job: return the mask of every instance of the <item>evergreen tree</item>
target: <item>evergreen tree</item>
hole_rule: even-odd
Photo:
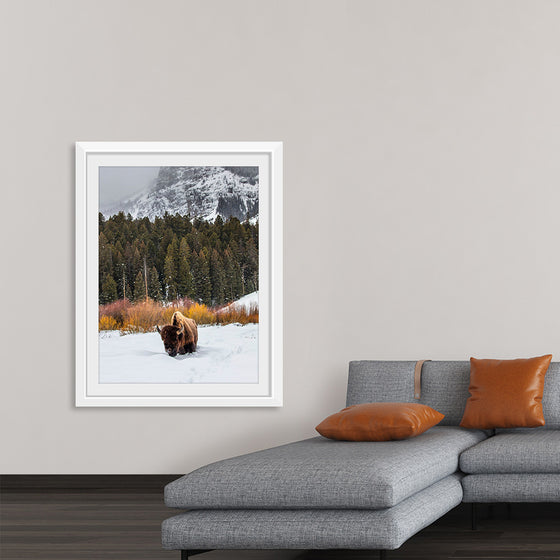
[[[174,260],[172,256],[168,253],[165,258],[164,269],[164,284],[165,296],[168,301],[170,301],[178,298],[178,291],[176,281],[176,268]]]
[[[176,236],[173,236],[171,243],[169,244],[164,262],[164,286],[167,300],[173,300],[179,298],[177,281],[178,273],[179,245]]]
[[[127,270],[124,261],[115,264],[114,269],[114,273],[113,275],[116,280],[118,297],[120,300],[125,298],[131,300],[132,292],[130,285],[127,279],[126,270]]]
[[[217,250],[213,249],[210,259],[210,269],[211,297],[212,305],[220,305],[225,303],[225,292],[226,288],[225,281],[225,272],[222,260]]]
[[[200,303],[211,304],[212,288],[210,280],[209,265],[207,254],[204,249],[197,254],[193,253],[192,263],[193,267],[194,299]]]
[[[168,247],[167,250],[166,256],[169,255],[173,258],[175,265],[176,266],[177,266],[179,257],[179,244],[178,239],[176,235],[174,235],[171,242]]]
[[[99,249],[99,278],[102,284],[106,276],[113,273],[113,250],[106,237],[103,232],[100,232],[98,237]]]
[[[251,293],[258,290],[258,250],[251,236],[246,243],[244,259],[243,276],[245,289],[245,293]]]
[[[146,300],[145,280],[143,275],[141,271],[139,271],[136,277],[134,285],[134,301],[138,302]]]
[[[110,303],[117,300],[117,285],[112,275],[110,274],[106,274],[102,284],[100,295],[100,303]]]
[[[119,286],[120,290],[122,290],[122,294],[120,294],[121,299],[126,299],[130,301],[133,299],[133,294],[132,289],[125,275],[120,281]]]
[[[138,244],[136,243],[135,242],[133,252],[132,269],[134,277],[138,274],[136,273],[141,270],[143,264],[143,260],[140,252],[138,249]]]
[[[160,284],[159,278],[156,267],[154,265],[149,272],[148,287],[148,294],[150,298],[157,301],[161,301],[162,299],[161,282]]]
[[[201,302],[207,305],[211,305],[212,293],[212,288],[210,276],[209,262],[207,249],[203,249],[200,253],[200,288],[198,292],[198,296]]]
[[[226,298],[229,302],[240,298],[243,294],[243,285],[241,269],[239,264],[235,259],[230,249],[228,248],[225,253],[225,260],[226,288]]]
[[[180,297],[193,297],[193,279],[189,262],[191,254],[186,238],[184,236],[180,242],[177,269],[177,290]]]
[[[124,254],[125,263],[126,267],[126,281],[130,287],[133,285],[135,277],[138,271],[134,272],[133,261],[134,263],[134,250],[131,243],[127,241],[125,245]],[[128,299],[132,300],[133,299],[130,295]],[[132,290],[130,293],[132,294]]]
[[[213,231],[208,237],[208,247],[212,249],[218,249],[219,251],[221,242],[220,243],[219,237],[216,231]]]
[[[169,245],[172,243],[174,236],[173,230],[169,227],[168,226],[166,222],[164,222],[165,224],[164,233],[162,237],[161,238],[160,250],[164,252],[166,255]]]

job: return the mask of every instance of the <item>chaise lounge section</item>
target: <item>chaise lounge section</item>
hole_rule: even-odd
[[[547,388],[552,392],[543,402],[545,416],[553,429],[505,430],[495,435],[488,431],[459,428],[468,394],[470,362],[426,362],[422,369],[420,399],[415,398],[414,373],[416,362],[351,361],[348,382],[347,405],[375,402],[421,402],[446,415],[441,423],[419,436],[405,440],[384,442],[346,442],[317,437],[217,462],[198,469],[165,487],[166,506],[187,511],[163,521],[162,540],[164,548],[182,550],[184,559],[193,551],[212,549],[348,549],[393,550],[463,501],[560,501],[560,430],[554,428],[560,425],[560,366],[553,362],[547,375]]]
[[[380,509],[393,507],[407,498],[458,471],[458,454],[486,438],[484,432],[454,427],[436,427],[423,434],[407,440],[383,442],[358,442],[336,441],[318,437],[218,462],[201,468],[167,485],[165,489],[165,503],[170,507],[182,509],[312,509]]]
[[[346,549],[387,550],[396,549],[410,537],[439,518],[461,502],[462,492],[459,475],[450,475],[392,507],[380,509],[266,509],[226,510],[195,510],[175,516],[165,521],[163,525],[163,547],[169,549],[195,550],[200,549]]]

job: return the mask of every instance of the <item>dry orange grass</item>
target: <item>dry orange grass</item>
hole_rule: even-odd
[[[128,299],[121,299],[108,304],[99,306],[99,313],[100,319],[105,316],[112,317],[120,326],[124,323],[127,310],[132,304]]]
[[[181,311],[184,315],[192,319],[198,324],[213,324],[217,322],[216,317],[216,312],[212,310],[203,304],[195,303],[188,308]]]
[[[99,331],[108,330],[117,330],[119,327],[119,323],[113,316],[104,315],[99,317]]]
[[[216,313],[219,324],[241,323],[239,324],[258,323],[259,321],[259,313],[257,305],[251,305],[248,311],[245,307],[228,306],[220,310]]]
[[[157,324],[163,324],[162,318],[164,309],[161,305],[149,299],[148,301],[137,303],[129,307],[126,311],[125,317],[123,325],[120,329],[122,333],[129,333],[148,332],[152,331]]]
[[[132,303],[127,300],[119,300],[119,301],[99,306],[99,330],[119,330],[123,334],[150,332],[154,331],[157,325],[170,324],[174,312],[179,311],[187,317],[192,318],[198,325],[209,324],[223,324],[238,323],[242,324],[255,323],[259,322],[258,306],[253,306],[248,310],[231,306],[219,308],[213,308],[188,300],[183,300],[167,306],[152,300],[136,303]]]

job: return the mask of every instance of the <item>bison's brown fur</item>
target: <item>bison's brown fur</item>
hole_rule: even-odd
[[[192,319],[186,317],[177,310],[173,315],[172,320],[172,324],[161,327],[157,326],[157,330],[160,334],[164,344],[165,350],[169,356],[173,357],[179,354],[193,353],[196,349],[198,338],[198,332],[196,322]]]

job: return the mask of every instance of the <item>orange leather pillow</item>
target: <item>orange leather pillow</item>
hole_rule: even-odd
[[[315,428],[322,435],[330,439],[352,441],[384,441],[405,439],[421,434],[441,421],[444,415],[427,406],[416,403],[369,403],[350,406],[328,417]]]
[[[541,357],[510,360],[480,359],[471,358],[470,384],[469,389],[470,394],[460,426],[468,428],[490,429],[495,428],[535,427],[545,425],[542,407],[542,400],[545,376],[553,355],[546,355]]]

